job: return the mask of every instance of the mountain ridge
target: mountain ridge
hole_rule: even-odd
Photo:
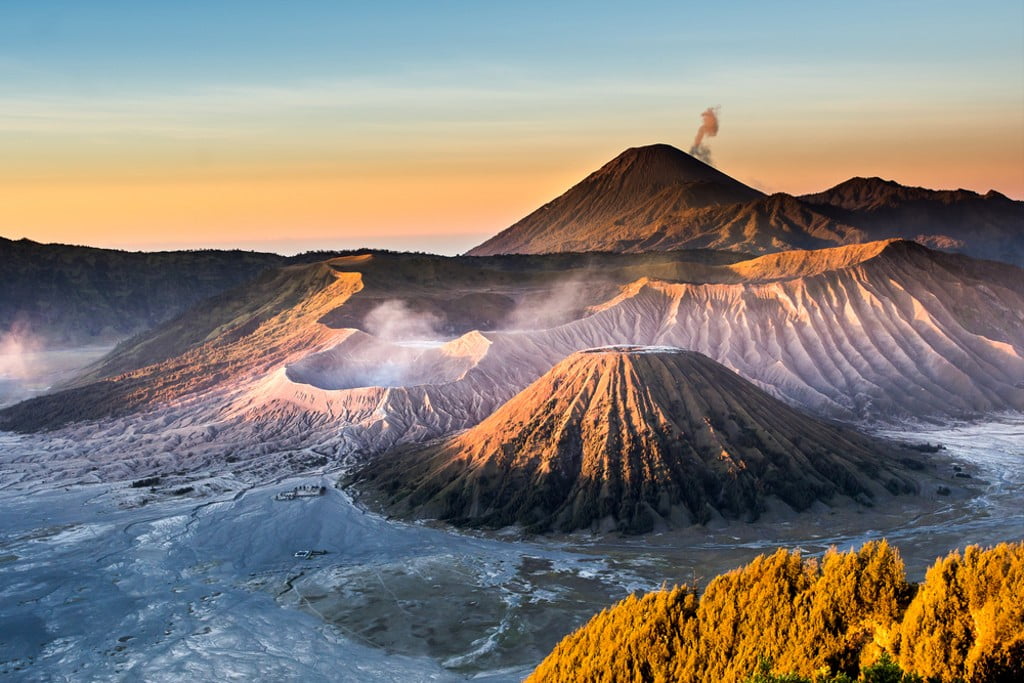
[[[798,196],[781,193],[766,196],[668,145],[659,144],[628,149],[553,200],[466,253],[477,256],[501,254],[604,251],[633,252],[687,248],[710,248],[762,253],[795,249],[812,249],[886,239],[911,239],[939,248],[1024,266],[1024,202],[1012,200],[993,190],[983,195],[967,190],[934,190],[906,186],[879,178],[852,178],[823,192]]]
[[[855,224],[870,239],[895,237],[914,240],[981,258],[1009,262],[1024,267],[1024,201],[1013,200],[993,190],[983,194],[968,190],[935,190],[908,186],[876,177],[864,178],[856,177],[819,193],[801,196],[799,200],[835,220]]]
[[[539,270],[508,269],[509,257],[437,257],[390,255],[341,258],[316,266],[293,267],[267,276],[255,303],[249,287],[228,293],[122,347],[94,368],[71,393],[44,396],[0,412],[4,425],[21,430],[52,427],[67,421],[142,410],[206,387],[243,387],[250,372],[230,374],[245,368],[276,368],[344,342],[347,329],[365,327],[360,316],[344,313],[352,305],[359,311],[405,296],[448,302],[472,301],[478,291],[527,307],[530,321],[551,320],[535,329],[520,329],[522,318],[510,308],[509,328],[482,332],[491,344],[454,385],[391,389],[388,400],[404,417],[389,422],[399,432],[425,419],[441,428],[458,428],[532,381],[574,350],[609,344],[659,344],[699,350],[792,404],[840,419],[968,414],[1024,407],[1024,391],[1013,386],[1024,379],[1024,278],[1016,267],[938,252],[910,242],[891,240],[812,251],[783,252],[730,263],[688,263],[668,251],[639,255],[596,255],[593,265],[570,276],[543,265],[561,256],[517,257],[512,261],[535,260]],[[333,281],[336,273],[352,281],[336,296],[314,287],[307,295],[323,299],[311,306],[297,277],[312,269]],[[375,358],[400,357],[378,340],[357,354],[328,355],[337,363],[373,364]],[[413,404],[422,392],[432,393],[428,415]],[[246,411],[259,420],[261,398],[253,393]],[[488,262],[499,269],[495,274],[480,268]],[[447,404],[458,397],[469,409]],[[438,281],[426,288],[423,277]],[[408,376],[434,376],[417,371]]]
[[[999,411],[1024,411],[1024,271],[1010,265],[939,252],[908,242],[887,241],[811,252],[789,252],[742,260],[718,252],[477,257],[444,257],[380,253],[333,260],[312,272],[290,269],[271,278],[258,296],[244,288],[167,323],[103,361],[127,372],[0,410],[1,429],[23,432],[53,430],[65,445],[45,457],[73,472],[84,459],[99,466],[103,476],[124,479],[153,459],[137,459],[138,452],[159,453],[186,443],[188,467],[204,468],[227,457],[284,471],[294,462],[306,462],[309,447],[355,463],[400,444],[419,443],[472,427],[573,352],[606,345],[671,346],[701,352],[792,407],[826,419],[883,424],[913,420],[973,419]],[[432,342],[405,344],[369,332],[359,312],[390,301],[404,317],[458,308],[458,326],[471,321],[469,302],[481,294],[513,304],[503,325],[452,329]],[[131,349],[149,340],[159,361],[132,371]],[[274,450],[294,454],[272,465],[261,458]],[[320,273],[341,288],[315,286]],[[314,288],[301,296],[302,283],[312,273]],[[494,322],[490,306],[479,322]]]
[[[4,291],[0,301],[0,336],[17,328],[44,346],[63,347],[112,343],[145,331],[181,313],[204,298],[217,294],[255,278],[266,269],[283,265],[295,259],[269,253],[209,250],[151,252],[134,252],[59,244],[43,244],[26,239],[12,240],[0,237],[0,269],[3,275]]]

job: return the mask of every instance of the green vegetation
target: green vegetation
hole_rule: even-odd
[[[938,560],[918,587],[907,582],[903,563],[896,550],[882,540],[848,553],[829,552],[821,559],[803,559],[799,553],[780,550],[712,580],[700,598],[692,587],[677,587],[627,599],[595,616],[588,624],[565,638],[527,680],[533,683],[545,681],[668,681],[774,683],[901,683],[966,681],[992,683],[1024,681],[1024,543],[1004,544],[985,550],[973,546]]]
[[[776,674],[772,672],[771,662],[763,658],[756,673],[744,679],[744,683],[856,683],[915,683],[925,683],[924,679],[918,675],[905,673],[892,659],[887,653],[883,653],[879,660],[873,664],[863,668],[859,677],[855,679],[844,673],[833,673],[826,668],[809,677],[793,673]]]

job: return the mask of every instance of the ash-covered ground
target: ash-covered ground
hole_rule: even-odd
[[[476,536],[391,521],[366,512],[333,486],[339,472],[324,470],[256,486],[225,468],[194,473],[170,486],[160,483],[71,484],[25,477],[19,463],[44,440],[0,433],[0,673],[21,680],[220,680],[233,679],[391,681],[520,680],[563,635],[629,591],[654,589],[664,583],[702,581],[781,544],[818,554],[831,545],[845,548],[885,536],[902,550],[912,577],[920,577],[936,556],[971,543],[987,544],[1024,538],[1024,417],[1013,416],[981,423],[885,432],[900,441],[943,443],[943,454],[961,460],[961,479],[976,495],[944,498],[931,512],[910,517],[897,512],[804,516],[752,526],[732,525],[641,538],[595,538],[583,535],[525,541],[512,536]],[[325,486],[325,495],[290,500],[274,499],[299,485]],[[293,556],[301,550],[327,550],[309,560]]]

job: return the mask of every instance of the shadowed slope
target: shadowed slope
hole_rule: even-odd
[[[253,279],[263,271],[296,261],[276,254],[236,251],[200,250],[144,253],[57,244],[41,244],[25,239],[14,241],[0,238],[0,336],[13,330],[25,334],[49,346],[68,346],[114,342],[149,329],[180,313],[201,300]]]
[[[570,356],[471,430],[438,443],[401,449],[374,459],[356,477],[357,485],[381,492],[389,509],[399,514],[440,518],[456,524],[498,527],[519,523],[535,531],[611,527],[630,532],[650,531],[658,518],[682,525],[707,522],[717,515],[752,520],[762,514],[767,497],[778,497],[797,511],[840,494],[866,502],[884,485],[894,494],[914,489],[888,445],[803,415],[701,354],[675,349],[643,347],[611,347],[580,352]]]
[[[877,178],[853,178],[823,192],[804,196],[799,199],[815,210],[836,220],[855,225],[863,231],[867,240],[899,238],[913,239],[934,247],[956,251],[980,258],[999,260],[1024,266],[1024,202],[1012,200],[993,190],[983,195],[963,189],[939,191],[906,186]]]
[[[676,148],[661,143],[627,150],[559,197],[540,208],[496,236],[469,251],[469,255],[480,256],[509,253],[538,253],[611,249],[616,235],[632,240],[625,216],[632,212],[640,212],[643,222],[650,222],[661,216],[688,209],[747,201],[760,197],[761,193],[735,180]]]
[[[623,251],[638,251],[705,248],[740,250],[756,254],[795,249],[817,249],[866,241],[862,231],[822,215],[790,195],[776,194],[749,202],[684,210],[661,215],[632,213],[621,219],[625,233],[608,233],[604,239],[596,237],[591,248]]]

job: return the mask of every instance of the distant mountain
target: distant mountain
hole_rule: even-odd
[[[182,315],[122,345],[63,392],[40,397],[0,411],[0,428],[27,431],[118,416],[165,421],[160,411],[171,411],[187,424],[210,423],[242,447],[266,448],[271,439],[290,446],[329,434],[348,448],[374,452],[404,441],[421,441],[473,426],[573,352],[605,345],[663,345],[698,351],[733,370],[777,398],[818,415],[847,420],[942,419],[1024,409],[1024,271],[1014,266],[938,252],[907,241],[883,241],[811,251],[789,251],[752,258],[720,252],[453,257],[405,254],[367,253],[272,271],[249,284],[204,301]],[[381,312],[416,335],[398,335],[373,321]]]
[[[836,220],[856,225],[869,240],[898,238],[911,239],[938,248],[961,252],[975,257],[1004,261],[1024,266],[1024,202],[1012,200],[994,190],[982,195],[968,190],[938,191],[917,187],[907,187],[894,182],[875,177],[871,178],[853,178],[821,193],[802,196],[800,200],[815,210]]]
[[[45,346],[71,346],[111,343],[144,331],[182,312],[200,300],[250,280],[268,268],[285,264],[290,259],[274,254],[238,251],[213,251],[132,252],[55,244],[41,244],[25,239],[16,241],[0,238],[0,337],[9,332],[15,332]]]
[[[602,251],[625,252],[703,248],[725,249],[758,254],[797,249],[814,249],[886,239],[908,239],[946,250],[1024,265],[1024,202],[1011,200],[995,191],[982,195],[964,190],[938,191],[907,187],[877,178],[855,178],[822,193],[797,198],[782,193],[767,197],[668,144],[629,149],[559,197],[472,250],[468,255]]]
[[[536,253],[615,250],[614,243],[619,240],[636,240],[637,226],[653,224],[659,217],[690,209],[731,204],[759,198],[762,194],[674,147],[662,143],[648,146],[628,149],[561,196],[538,209],[509,228],[471,250],[467,254],[478,256],[511,253]]]
[[[376,492],[390,513],[445,520],[460,525],[499,527],[516,524],[534,531],[594,529],[647,532],[660,520],[675,525],[703,524],[718,516],[754,521],[765,510],[766,500],[775,496],[799,512],[841,494],[866,503],[886,487],[893,495],[914,490],[893,446],[801,414],[702,354],[665,347],[607,347],[574,353],[469,431],[439,442],[402,448],[371,459],[353,480],[357,488]]]

